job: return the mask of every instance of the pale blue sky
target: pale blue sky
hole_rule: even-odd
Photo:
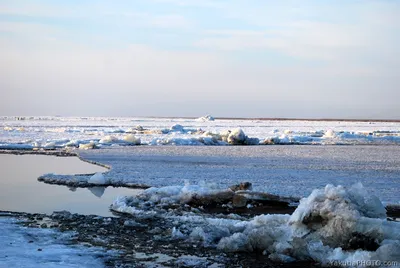
[[[375,118],[400,119],[400,0],[363,1],[339,0],[314,1],[194,0],[56,1],[0,0],[0,87],[2,93],[0,115],[160,116],[198,116],[209,114],[216,116],[248,117]]]

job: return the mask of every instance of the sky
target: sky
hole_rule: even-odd
[[[117,1],[93,0],[0,0],[0,115],[121,116],[202,116],[208,114],[218,117],[256,117],[400,119],[400,0],[276,0],[121,0]]]

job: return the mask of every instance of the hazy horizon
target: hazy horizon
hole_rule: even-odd
[[[400,119],[400,74],[400,2],[386,0],[380,1],[261,1],[162,0],[108,1],[18,1],[0,0],[0,36],[1,42],[0,86],[2,93],[1,116],[134,116],[198,117],[208,114],[218,117],[376,119]]]
[[[121,116],[117,115],[113,116],[105,115],[106,116],[98,115],[47,115],[43,114],[39,115],[33,115],[21,114],[19,115],[1,115],[0,117],[14,117],[19,119],[17,120],[24,120],[30,117],[38,118],[45,117],[75,118],[150,118],[159,118],[186,119],[184,118],[193,119],[198,119],[203,116],[211,116],[215,119],[229,119],[236,120],[234,119],[245,120],[260,120],[295,121],[299,120],[312,121],[376,121],[399,122],[400,120],[399,118],[383,118],[343,117],[271,117],[257,116],[253,117],[247,116],[238,116],[234,117],[230,116],[217,116],[208,114],[193,116],[185,116],[187,115],[180,116],[158,115],[127,115]]]

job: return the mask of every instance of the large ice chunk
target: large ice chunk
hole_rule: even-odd
[[[139,137],[135,137],[133,134],[129,134],[124,137],[124,141],[130,144],[135,145],[140,145],[141,143],[141,139]]]
[[[235,129],[228,135],[227,142],[231,144],[237,145],[238,144],[243,144],[246,138],[246,136],[243,131],[242,129]]]
[[[96,173],[91,177],[90,178],[88,181],[88,183],[99,185],[104,185],[108,183],[108,181],[102,173],[98,172],[99,173]]]
[[[337,260],[347,262],[365,260],[399,260],[400,244],[400,224],[396,222],[390,222],[386,220],[386,212],[381,202],[375,196],[368,194],[361,184],[356,184],[349,188],[338,186],[328,185],[322,189],[314,190],[310,196],[301,200],[299,206],[291,216],[283,216],[269,215],[256,217],[249,223],[244,231],[221,239],[218,244],[219,248],[228,251],[249,251],[260,250],[269,255],[271,259],[287,261],[294,259],[303,260],[312,259],[326,264],[330,261]]]
[[[214,121],[215,119],[214,117],[210,115],[205,115],[207,116],[203,116],[196,119],[196,121],[201,122]]]

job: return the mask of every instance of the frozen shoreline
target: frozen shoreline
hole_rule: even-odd
[[[86,216],[62,211],[50,215],[6,212],[0,212],[1,217],[10,217],[23,222],[23,226],[29,227],[34,232],[58,230],[62,232],[74,232],[73,245],[85,244],[88,252],[98,247],[111,252],[96,261],[101,261],[105,267],[192,267],[238,267],[281,267],[285,268],[294,267],[320,267],[309,261],[296,262],[288,264],[271,262],[267,257],[256,253],[235,253],[223,252],[211,247],[203,247],[201,243],[185,242],[179,240],[171,239],[170,232],[173,227],[172,223],[159,217],[144,219],[135,219],[128,215],[121,214],[117,217],[100,217],[93,215]],[[45,221],[47,226],[42,226]],[[43,251],[48,250],[43,247]]]
[[[363,189],[358,186],[346,193],[341,187],[327,187],[323,190],[317,190],[313,195],[302,201],[302,205],[291,215],[261,215],[253,218],[230,214],[214,214],[202,213],[195,207],[170,203],[165,198],[175,198],[172,189],[150,189],[135,202],[120,198],[112,206],[113,210],[123,212],[119,217],[101,217],[94,215],[85,216],[62,211],[49,215],[43,214],[13,213],[1,212],[2,216],[13,217],[25,220],[25,226],[36,228],[55,228],[63,232],[74,232],[74,243],[102,247],[106,250],[112,250],[116,254],[107,255],[105,259],[109,266],[132,267],[139,265],[159,264],[169,268],[185,262],[186,267],[247,267],[315,267],[328,264],[333,261],[342,262],[374,260],[399,262],[400,258],[396,254],[396,248],[400,245],[398,233],[400,223],[387,221],[383,217],[383,206],[372,199],[359,199],[365,194]],[[299,232],[306,244],[302,245],[298,240],[289,237]],[[327,204],[320,195],[333,195],[338,198],[330,198]],[[319,217],[325,218],[328,222],[319,226]],[[148,198],[152,205],[146,205],[146,198],[140,206],[142,197]],[[314,247],[321,238],[325,246]],[[342,242],[347,248],[333,248]],[[326,214],[324,206],[330,207],[330,213]],[[362,233],[353,237],[354,229]],[[302,237],[304,231],[314,234]],[[163,192],[162,198],[153,198]],[[330,206],[338,202],[343,205]],[[351,202],[346,201],[349,193]],[[296,225],[287,224],[289,220]],[[377,237],[372,241],[369,236]],[[337,220],[342,224],[336,225]]]

